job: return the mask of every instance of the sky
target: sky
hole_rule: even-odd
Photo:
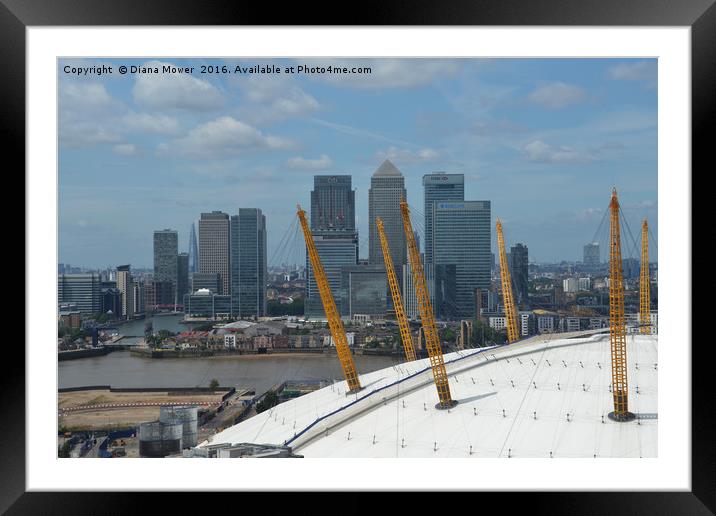
[[[101,59],[58,59],[59,139],[59,262],[99,268],[128,263],[137,268],[152,267],[153,230],[169,228],[179,231],[179,251],[188,251],[190,226],[204,212],[219,210],[235,215],[239,208],[261,208],[267,219],[269,266],[284,261],[303,263],[304,247],[295,223],[297,202],[309,209],[314,174],[351,174],[356,195],[356,223],[359,231],[361,259],[368,256],[368,191],[371,175],[388,157],[405,175],[408,201],[416,214],[423,211],[422,175],[438,171],[465,174],[465,200],[491,200],[493,221],[502,219],[507,247],[521,241],[528,246],[530,262],[581,261],[583,244],[606,237],[602,223],[612,190],[616,186],[626,222],[637,240],[643,217],[657,235],[657,59],[263,59]],[[369,67],[370,73],[333,74],[298,71],[298,67]],[[161,67],[165,65],[194,68],[190,73],[132,73],[130,66]],[[247,67],[278,67],[283,73],[248,73]],[[101,66],[112,67],[112,73],[94,73]],[[623,244],[623,254],[639,258],[628,247]],[[123,64],[130,73],[118,73]]]

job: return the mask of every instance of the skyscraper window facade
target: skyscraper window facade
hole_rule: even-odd
[[[387,307],[387,276],[385,268],[379,265],[356,265],[342,267],[341,315],[351,319],[357,315],[364,315],[376,319],[385,319]]]
[[[461,202],[433,202],[431,229],[433,237],[432,242],[436,289],[440,286],[444,291],[434,293],[436,310],[443,318],[467,318],[475,315],[475,289],[486,289],[490,287],[491,215],[491,201],[463,201]],[[454,293],[449,291],[454,287]]]
[[[355,193],[352,189],[352,179],[350,175],[316,175],[314,179],[314,188],[311,194],[311,218],[310,222],[312,230],[355,230]]]
[[[358,233],[355,227],[355,193],[352,189],[352,180],[350,175],[316,175],[314,179],[314,188],[311,194],[311,228],[316,248],[327,277],[337,308],[341,313],[342,266],[358,265]],[[324,318],[325,314],[312,267],[307,253],[306,261],[307,267],[307,276],[305,306],[305,316],[311,318]]]
[[[173,292],[169,292],[168,298],[156,299],[157,304],[174,304],[178,277],[177,267],[178,247],[178,235],[177,231],[168,229],[154,231],[153,247],[154,267],[154,281],[171,283]]]
[[[424,197],[424,226],[425,236],[424,252],[425,264],[434,263],[433,248],[434,237],[433,218],[433,209],[434,203],[442,201],[464,201],[464,174],[449,174],[437,172],[438,173],[427,174],[423,176]]]
[[[528,261],[528,247],[522,243],[518,243],[512,247],[510,252],[511,260],[511,276],[514,295],[518,306],[522,309],[529,309],[529,301],[528,294],[529,290],[528,277],[529,268]]]
[[[240,208],[239,214],[231,217],[231,285],[232,315],[236,317],[262,317],[266,315],[267,254],[266,249],[266,218],[260,209],[248,208]]]
[[[219,275],[219,285],[220,291],[216,294],[229,295],[230,291],[230,222],[229,215],[220,211],[214,211],[210,213],[202,213],[199,222],[199,272],[205,274],[215,273]]]
[[[587,267],[595,268],[599,266],[600,262],[600,250],[598,242],[592,242],[584,245],[583,250],[583,264]]]
[[[177,304],[181,304],[183,301],[183,296],[189,292],[189,253],[179,253],[177,257],[177,281],[176,294]]]
[[[102,300],[101,279],[99,274],[95,273],[89,273],[85,274],[60,274],[58,277],[58,303],[69,302],[76,303],[78,309],[82,314],[91,315],[98,313],[102,310]]]
[[[134,316],[134,291],[132,274],[131,273],[131,265],[122,265],[117,267],[117,288],[120,292],[122,297],[122,316],[127,319],[132,319]]]
[[[407,197],[404,178],[401,172],[389,160],[385,160],[372,176],[369,192],[369,264],[384,265],[382,249],[375,221],[378,216],[382,219],[385,233],[389,246],[393,263],[398,279],[398,284],[402,286],[403,265],[407,264],[407,246],[400,208],[401,201]]]

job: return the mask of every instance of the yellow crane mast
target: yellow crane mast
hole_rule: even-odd
[[[650,306],[650,285],[649,262],[648,239],[648,224],[645,218],[642,225],[642,240],[641,259],[640,282],[640,333],[645,334],[652,333],[651,325]]]
[[[619,210],[616,188],[613,188],[610,204],[610,260],[609,264],[610,274],[609,278],[610,324],[611,365],[612,379],[612,390],[614,406],[614,411],[608,415],[614,421],[627,421],[634,419],[634,415],[628,411],[627,353],[626,346],[626,328],[624,310],[624,293],[620,233]]]
[[[297,213],[303,232],[313,271],[329,326],[348,387],[348,393],[357,392],[361,387],[354,363],[348,344],[346,334],[327,279],[326,274],[321,262],[307,222],[305,213],[299,204],[297,208]]]
[[[441,409],[447,409],[457,404],[451,397],[450,389],[442,351],[440,344],[433,311],[430,301],[423,268],[413,231],[407,202],[402,201],[400,205],[403,222],[408,248],[409,258],[424,335],[432,371],[438,394],[439,402],[435,407]]]
[[[514,301],[511,280],[505,247],[502,224],[498,218],[496,223],[500,268],[500,273],[502,289],[504,308],[507,324],[507,339],[510,344],[519,338],[516,307]]]
[[[403,303],[391,255],[389,245],[384,230],[383,220],[379,217],[376,217],[376,224],[378,232],[387,275],[393,301],[394,309],[399,326],[404,350],[407,361],[414,361],[416,357],[409,325]]]

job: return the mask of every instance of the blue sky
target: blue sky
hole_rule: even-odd
[[[293,254],[277,250],[294,218],[296,202],[308,207],[314,174],[352,174],[362,257],[367,257],[368,190],[372,173],[388,157],[405,175],[409,203],[422,212],[422,174],[438,171],[465,174],[467,200],[491,200],[493,219],[501,217],[508,246],[521,241],[529,246],[530,261],[581,260],[582,245],[594,237],[608,203],[612,186],[617,186],[623,210],[635,237],[645,216],[657,234],[657,60],[631,59],[173,59],[59,59],[59,262],[95,267],[130,263],[136,267],[152,267],[152,231],[165,228],[178,229],[180,250],[187,251],[190,225],[203,211],[221,210],[235,215],[240,207],[260,207],[267,216],[269,258],[302,257],[301,241],[296,241]],[[201,74],[200,65],[225,65],[233,72],[236,65],[325,66],[371,66],[371,74]],[[119,65],[163,65],[194,66],[193,74],[118,74]],[[65,67],[91,67],[111,64],[114,74],[65,74]]]

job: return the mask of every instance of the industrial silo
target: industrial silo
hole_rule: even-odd
[[[183,426],[182,437],[182,444],[183,448],[193,447],[197,445],[198,413],[198,406],[184,405],[186,406],[161,406],[159,420],[166,423],[175,422],[181,422]]]
[[[140,457],[165,457],[170,454],[179,453],[182,448],[182,440],[183,424],[180,422],[167,422],[155,421],[140,424],[138,433],[139,439],[139,447]]]

